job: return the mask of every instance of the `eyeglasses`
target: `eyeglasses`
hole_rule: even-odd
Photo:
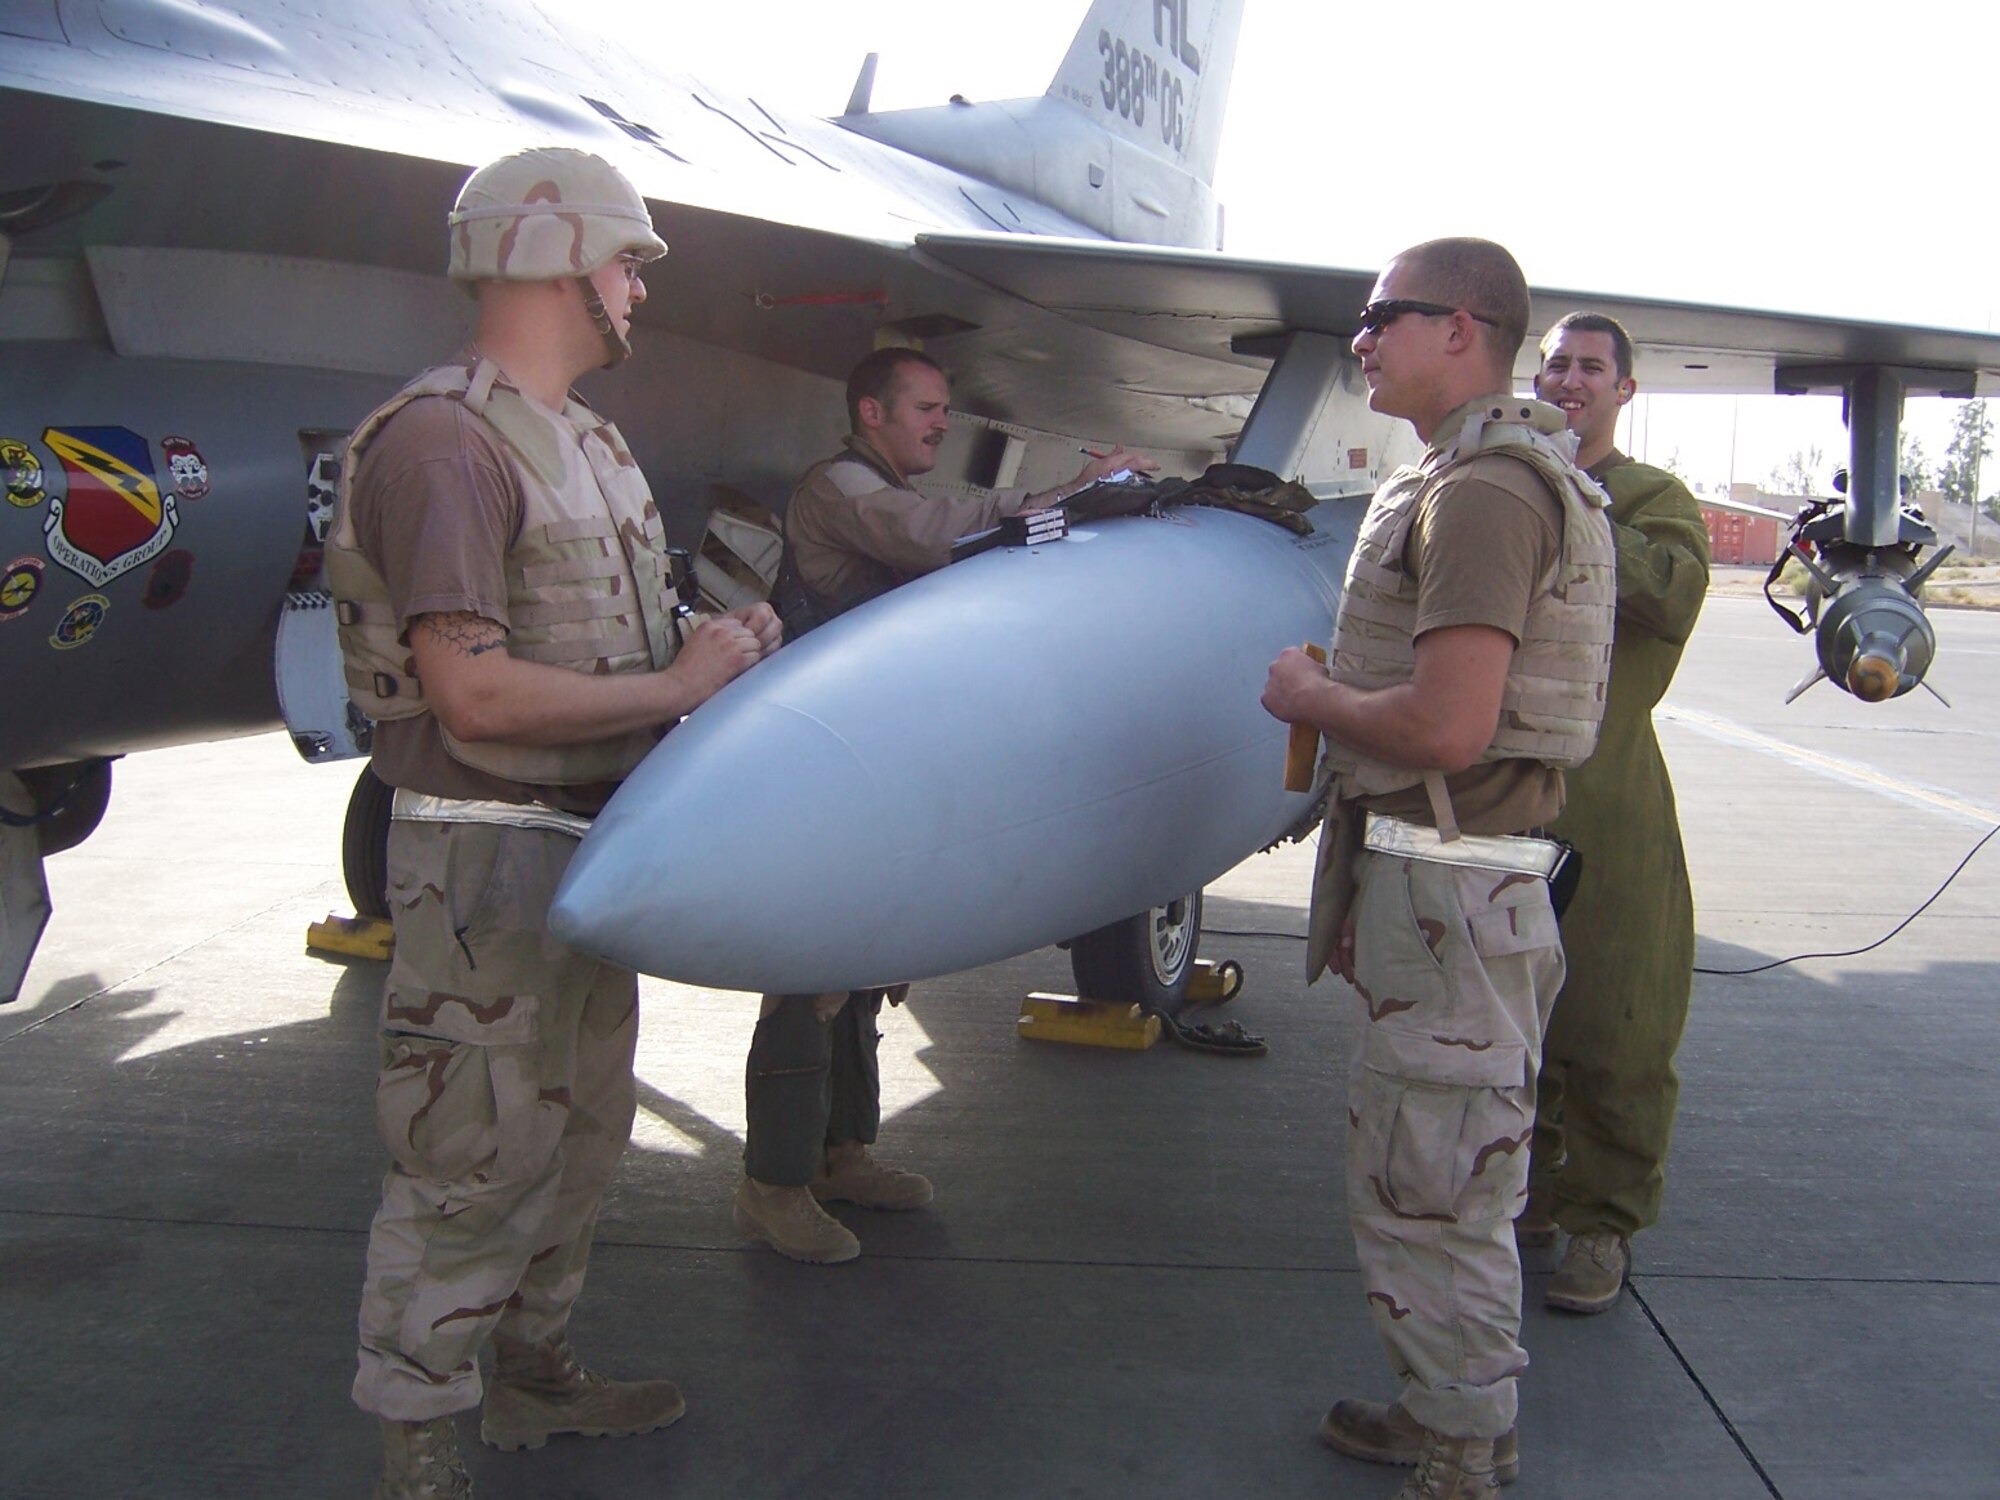
[[[1360,316],[1359,331],[1379,334],[1404,314],[1414,314],[1430,317],[1449,316],[1462,310],[1476,322],[1493,327],[1499,327],[1497,320],[1466,309],[1411,299],[1384,299],[1366,304]]]
[[[628,252],[615,257],[629,284],[638,284],[642,279],[648,262],[642,257]]]

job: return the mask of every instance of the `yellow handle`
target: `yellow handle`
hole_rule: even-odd
[[[1284,786],[1287,791],[1302,792],[1311,790],[1319,753],[1320,735],[1317,729],[1305,724],[1292,724],[1289,735]],[[1315,643],[1307,642],[1301,648],[1316,662],[1324,666],[1327,659],[1325,650]]]

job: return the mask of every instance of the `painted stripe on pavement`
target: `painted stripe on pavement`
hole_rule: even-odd
[[[2000,825],[2000,809],[1936,788],[1892,776],[1865,764],[1797,746],[1721,717],[1680,706],[1661,705],[1655,709],[1656,720],[1681,724],[1712,739],[1745,747],[1786,761],[1829,778],[1886,794],[1894,798],[1986,826]]]

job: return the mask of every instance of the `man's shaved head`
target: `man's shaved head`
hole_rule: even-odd
[[[1395,261],[1409,272],[1423,297],[1467,311],[1489,321],[1486,340],[1498,371],[1509,374],[1526,336],[1530,315],[1530,300],[1525,276],[1509,251],[1497,243],[1478,238],[1458,237],[1427,241],[1398,254]]]

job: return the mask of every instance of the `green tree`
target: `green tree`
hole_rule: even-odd
[[[1931,468],[1921,440],[1905,430],[1901,435],[1899,458],[1899,472],[1907,481],[1911,493],[1933,488]]]
[[[1953,433],[1938,475],[1938,486],[1952,503],[1970,505],[1973,500],[1983,460],[1991,454],[1992,422],[1986,411],[1984,400],[1975,399],[1962,403],[1954,419]]]
[[[1772,494],[1810,496],[1825,483],[1817,477],[1825,467],[1823,451],[1815,444],[1803,450],[1795,450],[1779,465],[1770,472],[1765,488]]]

